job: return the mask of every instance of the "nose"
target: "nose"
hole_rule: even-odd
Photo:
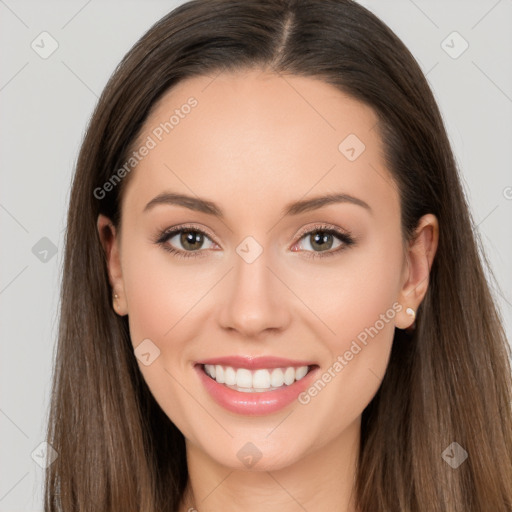
[[[274,268],[270,268],[270,263],[267,253],[265,251],[253,262],[249,263],[241,257],[235,256],[234,267],[227,277],[225,286],[222,291],[222,301],[219,311],[219,323],[224,330],[235,331],[244,337],[258,338],[267,331],[282,331],[289,325],[291,316],[290,310],[287,306],[290,292],[283,283],[282,276]]]

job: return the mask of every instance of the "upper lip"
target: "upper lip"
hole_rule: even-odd
[[[316,363],[309,361],[300,361],[277,357],[269,356],[250,357],[246,356],[224,356],[197,361],[196,364],[201,365],[214,365],[229,366],[237,368],[255,369],[274,368],[293,367],[312,366]]]

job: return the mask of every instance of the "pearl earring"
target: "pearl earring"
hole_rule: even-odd
[[[406,314],[413,318],[413,322],[409,327],[405,328],[405,330],[408,334],[412,334],[415,330],[416,329],[416,325],[415,321],[416,313],[414,309],[409,307],[406,310]]]

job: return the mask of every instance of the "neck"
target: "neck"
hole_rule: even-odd
[[[356,512],[354,504],[354,487],[360,437],[360,418],[348,427],[339,437],[309,453],[288,466],[274,470],[239,470],[220,465],[197,446],[187,441],[187,458],[189,479],[179,512],[217,512],[221,510],[227,512],[243,510],[254,512],[262,512],[278,508],[282,512],[295,512],[300,509],[318,512],[337,510],[341,512]]]

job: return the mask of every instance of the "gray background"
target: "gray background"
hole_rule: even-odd
[[[134,43],[152,24],[182,1],[38,1],[0,0],[0,42],[1,54],[0,99],[1,176],[0,203],[1,242],[0,305],[1,350],[0,367],[0,512],[42,510],[42,469],[36,462],[45,454],[44,442],[53,353],[57,330],[57,308],[66,210],[73,167],[84,130],[100,93],[118,62]],[[408,0],[360,2],[386,22],[412,51],[428,78],[440,106],[458,162],[472,214],[500,290],[491,282],[503,315],[508,336],[512,340],[512,143],[512,0],[444,1]],[[55,52],[44,59],[40,53],[51,50],[51,44],[59,44]],[[39,36],[44,30],[52,36]]]

